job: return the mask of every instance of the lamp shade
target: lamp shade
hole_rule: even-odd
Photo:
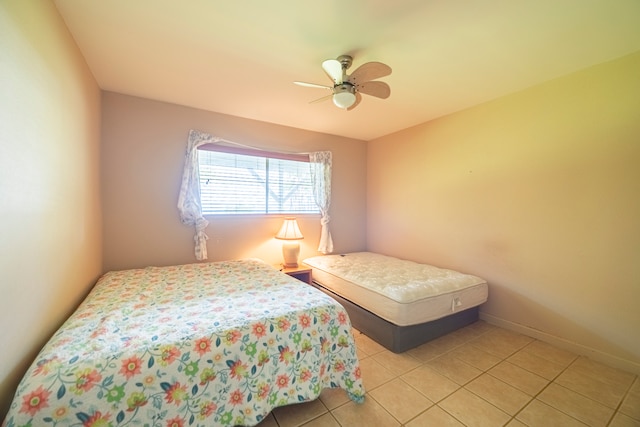
[[[285,240],[282,248],[285,268],[292,268],[298,266],[298,260],[300,249],[300,244],[296,241],[304,238],[298,226],[296,219],[292,217],[286,217],[281,228],[275,237],[278,239]]]
[[[355,93],[347,92],[341,92],[333,94],[333,100],[334,104],[340,108],[345,109],[351,107],[355,103],[356,99]]]
[[[276,234],[275,238],[283,240],[299,240],[304,238],[301,232],[297,223],[296,219],[292,217],[286,217],[281,228],[277,234]]]

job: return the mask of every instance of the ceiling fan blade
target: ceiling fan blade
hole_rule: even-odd
[[[363,64],[355,70],[351,74],[348,78],[347,81],[353,84],[358,84],[390,75],[392,70],[388,65],[378,62],[370,62]]]
[[[347,111],[349,111],[355,108],[360,102],[362,98],[362,97],[357,91],[355,94],[356,99],[353,105],[351,105],[348,109],[347,107]]]
[[[356,86],[356,90],[361,93],[380,98],[385,99],[390,96],[390,89],[389,85],[383,82],[377,81],[368,81],[363,83]]]
[[[309,102],[311,104],[322,102],[329,99],[334,95],[332,94],[325,96],[322,97]]]
[[[306,87],[319,88],[328,89],[332,89],[332,87],[313,83],[302,82],[298,81],[294,81],[294,84]]]
[[[338,61],[334,59],[329,59],[331,60],[326,60],[322,63],[322,67],[326,74],[333,80],[334,84],[343,84],[343,75],[342,64]]]

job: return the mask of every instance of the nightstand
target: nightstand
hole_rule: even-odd
[[[286,267],[280,266],[280,270],[284,273],[297,279],[308,284],[312,284],[312,268],[304,264],[299,264],[298,267]]]

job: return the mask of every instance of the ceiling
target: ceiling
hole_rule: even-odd
[[[313,3],[300,0],[253,1],[245,0],[53,0],[102,89],[267,122],[363,140],[369,140],[512,93],[536,84],[640,50],[640,0],[350,0],[328,0]],[[394,72],[381,80],[391,85],[391,96],[385,100],[364,95],[361,104],[351,111],[338,109],[331,101],[309,103],[329,93],[324,89],[296,86],[292,81],[331,84],[320,63],[346,53],[354,57],[350,72],[369,60],[387,63]]]

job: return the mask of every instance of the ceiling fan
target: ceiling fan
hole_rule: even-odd
[[[388,98],[390,94],[390,88],[388,84],[374,80],[391,74],[392,70],[388,65],[378,62],[369,62],[360,66],[349,75],[346,72],[352,64],[352,57],[348,55],[342,55],[335,59],[325,60],[322,64],[323,69],[333,82],[333,86],[328,86],[311,83],[301,82],[293,82],[296,84],[307,87],[322,88],[331,90],[332,94],[318,99],[311,102],[319,102],[327,99],[332,98],[335,105],[342,109],[351,110],[357,106],[360,102],[362,93],[384,99]]]

